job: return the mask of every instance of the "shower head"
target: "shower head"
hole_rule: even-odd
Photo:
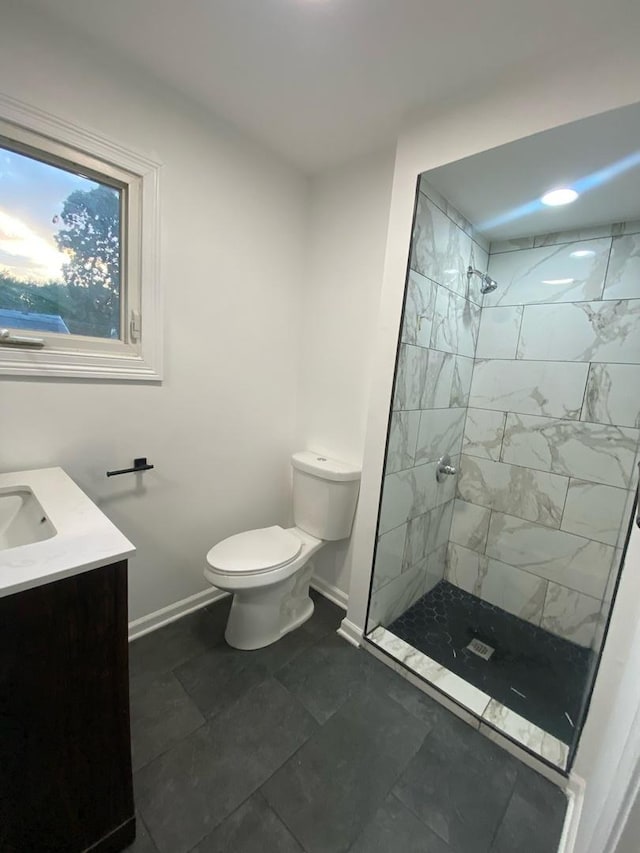
[[[482,277],[481,293],[484,294],[489,293],[497,289],[498,285],[496,281],[489,277],[488,274],[484,274]]]
[[[481,293],[486,294],[495,290],[498,286],[497,282],[486,273],[480,271],[469,266],[467,270],[467,278],[469,282],[471,278],[474,275],[478,276],[481,280]]]

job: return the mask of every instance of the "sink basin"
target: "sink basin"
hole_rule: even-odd
[[[133,545],[59,466],[42,469],[0,473],[0,598],[109,565],[125,559],[136,553]]]
[[[56,530],[46,516],[42,507],[31,490],[26,487],[17,487],[4,491],[0,491],[0,551],[45,540],[56,535]]]

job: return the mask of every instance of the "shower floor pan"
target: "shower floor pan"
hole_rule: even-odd
[[[595,664],[595,656],[592,651],[565,640],[483,601],[446,581],[442,581],[389,626],[388,630],[513,711],[565,743],[573,741],[580,719],[590,674]],[[494,650],[488,660],[468,647],[475,640]]]

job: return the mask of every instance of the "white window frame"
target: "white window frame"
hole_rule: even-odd
[[[124,227],[122,231],[121,340],[76,335],[48,334],[15,330],[16,335],[36,336],[44,340],[44,347],[37,349],[14,344],[0,345],[0,375],[162,381],[162,304],[159,267],[159,182],[160,164],[92,132],[6,96],[0,94],[0,146],[13,144],[16,150],[29,154],[30,149],[41,153],[41,159],[54,165],[66,164],[95,180],[102,178],[122,188]]]

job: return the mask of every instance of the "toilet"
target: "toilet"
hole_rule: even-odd
[[[326,542],[348,538],[351,532],[360,484],[360,470],[346,463],[308,451],[294,453],[291,459],[293,471],[293,509],[294,527],[284,529],[278,525],[243,532],[224,539],[213,547],[207,554],[204,576],[214,587],[234,594],[225,634],[228,644],[238,649],[253,650],[272,644],[285,634],[297,628],[311,617],[315,605],[309,595],[309,585],[313,572],[312,558]]]

